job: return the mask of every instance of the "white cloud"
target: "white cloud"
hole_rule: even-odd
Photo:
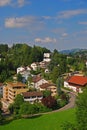
[[[64,33],[63,32],[62,37],[67,37],[68,35],[68,33]]]
[[[48,20],[52,19],[52,17],[50,16],[41,16],[45,19]]]
[[[18,0],[18,4],[20,7],[24,6],[25,2],[25,0]]]
[[[5,6],[10,5],[11,1],[12,0],[0,0],[0,6]]]
[[[82,14],[87,14],[87,9],[78,9],[74,10],[68,10],[59,12],[57,18],[68,18]]]
[[[87,21],[83,21],[85,22],[79,22],[79,24],[87,25]]]
[[[17,4],[20,8],[21,7],[27,4],[30,4],[30,0],[26,1],[28,0],[17,0]]]
[[[11,0],[0,0],[0,6],[5,6],[9,5],[12,6],[21,7],[25,5],[25,4],[29,4],[30,2],[30,0],[26,1],[28,0],[13,0],[15,1]]]
[[[15,17],[5,19],[5,27],[10,28],[18,28],[26,27],[30,26],[28,27],[41,26],[43,24],[40,18],[38,17],[30,16],[26,16],[28,17],[17,17],[13,18]]]
[[[35,42],[48,43],[53,43],[51,42],[55,43],[56,41],[56,39],[55,38],[45,37],[44,39],[38,38],[35,39]]]
[[[5,27],[10,28],[18,28],[26,26],[26,25],[28,21],[28,19],[22,17],[20,18],[7,18],[5,21]]]

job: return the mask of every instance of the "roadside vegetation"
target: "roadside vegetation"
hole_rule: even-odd
[[[22,118],[23,119],[13,120],[12,122],[8,122],[7,124],[0,126],[0,130],[27,130],[25,129],[34,130],[62,130],[62,123],[68,121],[69,119],[69,122],[74,123],[75,123],[75,109],[68,109],[70,110],[55,113],[43,115],[36,116],[34,117],[30,117],[26,119]]]

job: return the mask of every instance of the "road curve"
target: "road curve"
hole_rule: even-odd
[[[74,92],[69,92],[70,100],[69,98],[69,103],[65,105],[65,106],[61,108],[50,112],[42,113],[43,114],[48,114],[61,111],[67,110],[71,108],[74,108],[75,107],[76,95]]]

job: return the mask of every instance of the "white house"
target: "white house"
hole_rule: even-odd
[[[45,84],[43,83],[48,83],[48,81],[44,79],[40,76],[36,76],[32,78],[34,79],[33,80],[34,88],[39,89],[40,89],[40,85]]]
[[[31,75],[29,70],[23,70],[25,71],[21,71],[20,74],[22,75],[23,81],[23,82],[27,82],[25,81],[29,79],[27,78]]]
[[[22,94],[25,102],[26,101],[27,101],[31,103],[32,104],[35,102],[41,102],[41,100],[43,97],[43,96],[42,92],[32,91],[34,92],[23,92]]]
[[[35,71],[36,71],[38,67],[38,63],[35,63],[35,62],[31,64],[32,69]]]
[[[51,54],[49,53],[44,53],[44,56],[43,61],[48,62],[52,61],[51,60],[51,57],[50,59]]]
[[[31,71],[32,70],[31,66],[28,66],[27,65],[26,70]]]
[[[25,67],[21,67],[23,66],[17,68],[17,74],[20,73],[20,72],[25,70]]]
[[[83,89],[87,86],[87,77],[83,76],[79,76],[75,75],[73,76],[71,76],[68,80],[64,81],[64,87],[68,88],[74,91],[75,92],[77,92],[82,93]]]
[[[86,68],[87,66],[87,60],[86,62]]]

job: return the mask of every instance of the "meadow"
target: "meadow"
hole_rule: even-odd
[[[22,119],[14,120],[7,124],[0,126],[0,130],[62,130],[61,126],[63,122],[64,123],[66,121],[68,121],[74,123],[75,121],[75,109],[70,109],[68,110],[67,110],[59,112],[52,113],[44,115],[34,117],[26,119]]]

